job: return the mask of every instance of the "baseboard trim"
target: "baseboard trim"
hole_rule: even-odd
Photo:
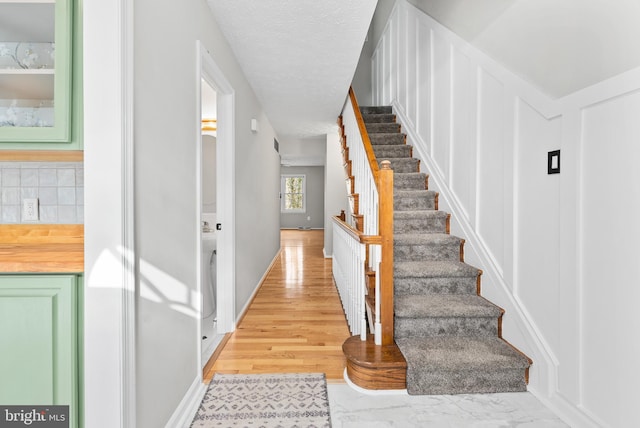
[[[238,326],[246,314],[249,308],[263,284],[266,278],[272,269],[281,253],[282,249],[280,248],[266,270],[246,303],[240,312],[236,320],[236,326]]]
[[[320,230],[324,230],[324,227],[281,227],[280,230],[296,230],[301,231]]]
[[[571,403],[570,401],[561,394],[556,392],[549,397],[544,394],[540,394],[537,390],[529,387],[529,392],[533,395],[548,408],[550,409],[567,424],[571,426],[576,426],[587,428],[598,428],[608,426],[603,422],[598,420],[595,416],[590,414],[584,409]]]
[[[208,373],[213,367],[219,356],[233,333],[226,333],[220,342],[216,347],[213,353],[205,365],[202,372],[203,376],[203,379],[205,379]]]
[[[326,259],[333,259],[333,254],[327,254],[326,249],[327,248],[323,248],[323,257]]]
[[[201,382],[200,377],[197,375],[178,406],[165,426],[165,428],[188,428],[191,424],[199,406],[207,390],[207,385]]]
[[[345,368],[343,375],[344,380],[347,385],[354,390],[360,393],[365,395],[376,396],[401,395],[407,396],[408,394],[406,389],[384,390],[376,390],[366,389],[359,386],[353,383],[349,378],[347,373],[347,369]]]

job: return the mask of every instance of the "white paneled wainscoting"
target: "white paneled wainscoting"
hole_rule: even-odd
[[[534,359],[529,389],[573,426],[629,427],[638,423],[634,392],[640,376],[633,366],[640,356],[640,319],[634,315],[635,302],[640,301],[638,242],[640,232],[640,69],[636,69],[555,100],[508,70],[405,1],[398,0],[372,58],[373,101],[377,105],[392,105],[424,172],[430,174],[430,187],[440,192],[440,208],[452,213],[452,233],[466,238],[465,255],[467,261],[483,270],[482,295],[506,309],[503,336]],[[560,150],[560,174],[548,174],[548,152]]]

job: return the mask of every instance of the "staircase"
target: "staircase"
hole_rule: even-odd
[[[394,173],[394,340],[406,362],[406,387],[409,394],[450,394],[525,391],[531,360],[500,337],[503,310],[480,296],[480,270],[464,263],[464,240],[449,234],[450,215],[438,210],[438,193],[428,190],[428,176],[419,171],[419,160],[412,157],[412,147],[406,144],[406,135],[402,134],[390,107],[362,107],[361,112],[377,161],[389,160]]]

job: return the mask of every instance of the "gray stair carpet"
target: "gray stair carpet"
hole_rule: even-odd
[[[413,395],[513,392],[526,391],[526,372],[532,361],[500,337],[500,326],[503,310],[479,295],[480,270],[465,263],[462,256],[464,240],[447,232],[449,214],[436,209],[437,193],[427,189],[427,176],[419,171],[419,160],[412,157],[412,147],[408,145],[391,107],[387,106],[361,107],[361,112],[378,162],[389,160],[394,171],[394,306],[395,340],[407,362],[407,391]]]

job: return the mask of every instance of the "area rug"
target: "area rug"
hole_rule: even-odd
[[[318,428],[331,427],[325,375],[321,373],[306,373],[304,374],[269,374],[239,375],[215,374],[210,384],[191,426],[196,427],[239,427],[262,428]]]

